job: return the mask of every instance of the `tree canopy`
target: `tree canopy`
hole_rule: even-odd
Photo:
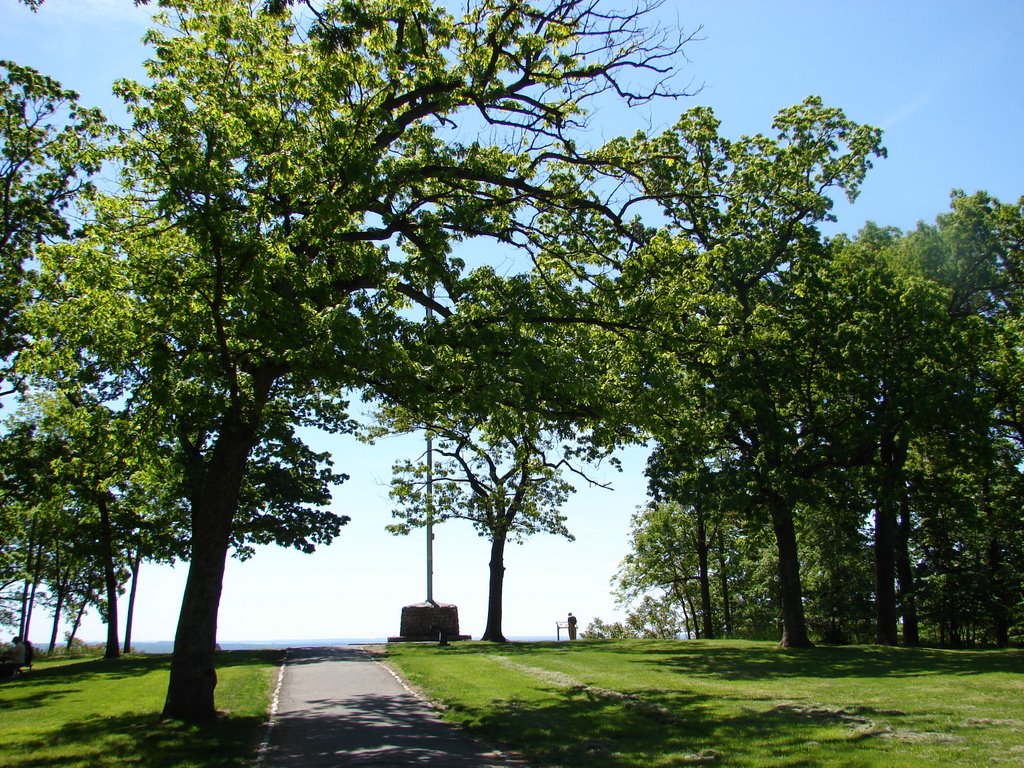
[[[657,1],[617,9],[602,2],[474,0],[459,14],[432,0],[160,0],[143,82],[117,82],[131,125],[115,127],[42,74],[4,61],[2,68],[0,348],[8,389],[30,390],[0,443],[7,462],[2,479],[0,581],[26,605],[44,583],[57,613],[100,605],[113,625],[107,648],[116,653],[116,598],[143,558],[189,560],[164,715],[195,722],[214,718],[216,625],[226,556],[272,542],[310,552],[340,534],[349,517],[328,506],[343,473],[305,442],[308,429],[356,432],[352,401],[371,402],[379,417],[371,432],[425,430],[436,440],[438,464],[401,463],[393,485],[398,531],[445,519],[467,519],[491,544],[488,639],[500,641],[504,543],[542,531],[571,537],[561,508],[574,478],[628,440],[656,444],[647,469],[653,502],[634,517],[633,550],[619,574],[619,595],[637,607],[626,628],[654,634],[780,633],[785,647],[858,640],[919,642],[921,627],[944,643],[1008,642],[1020,632],[1022,551],[1021,251],[1024,207],[958,191],[936,223],[905,233],[871,224],[855,237],[824,238],[819,226],[832,218],[833,194],[853,199],[882,148],[880,131],[813,97],[778,112],[770,133],[726,139],[711,108],[687,109],[669,130],[585,145],[590,107],[613,99],[630,106],[685,95],[676,82],[686,36],[653,22]],[[82,547],[70,519],[88,524],[99,547]],[[112,181],[94,190],[89,177],[103,166]]]
[[[1021,389],[1002,376],[1022,355],[1015,334],[1020,205],[1004,205],[984,194],[953,193],[951,211],[907,234],[869,224],[856,238],[840,237],[818,248],[812,270],[792,265],[774,282],[772,301],[759,307],[759,326],[796,329],[782,337],[790,371],[771,369],[787,399],[771,399],[773,415],[787,415],[776,435],[786,436],[785,461],[803,606],[815,635],[828,642],[873,641],[887,644],[920,642],[1008,644],[1020,625],[1021,582],[1007,571],[1020,561],[1022,530],[1019,514],[1006,512],[1020,503],[1019,443],[1004,414]],[[621,579],[628,598],[643,596],[630,585],[660,587],[664,582],[644,558],[691,530],[705,507],[733,534],[733,541],[684,540],[675,561],[687,564],[678,579],[713,590],[715,606],[672,601],[694,621],[732,614],[732,633],[760,636],[764,628],[755,615],[736,611],[777,591],[785,602],[785,588],[763,578],[748,580],[760,554],[741,545],[761,532],[764,500],[750,474],[773,466],[763,459],[750,466],[743,459],[744,441],[717,438],[735,406],[754,418],[759,389],[754,377],[726,393],[727,377],[706,380],[694,400],[701,409],[662,432],[649,469],[655,490],[677,506],[661,509],[660,528],[644,517]],[[702,364],[678,351],[678,376],[689,385]],[[701,548],[722,557],[707,570],[696,567]],[[715,431],[697,431],[697,424],[715,425]],[[764,343],[750,354],[767,354]]]
[[[406,389],[424,325],[408,312],[416,304],[450,317],[460,305],[464,264],[451,251],[460,240],[482,237],[533,251],[544,242],[543,216],[599,215],[621,225],[595,189],[579,189],[558,169],[588,162],[571,140],[588,100],[610,93],[633,103],[671,93],[672,63],[682,43],[645,25],[645,7],[618,13],[587,4],[557,3],[545,8],[490,0],[470,6],[461,19],[428,2],[325,2],[308,21],[232,0],[171,0],[146,38],[153,51],[145,82],[117,84],[134,122],[111,147],[121,172],[120,189],[95,197],[82,235],[40,254],[45,301],[36,306],[32,370],[59,388],[89,386],[105,401],[123,403],[157,443],[173,447],[191,515],[190,570],[176,640],[165,715],[199,721],[213,716],[215,626],[224,559],[249,488],[270,482],[268,460],[304,480],[275,486],[307,511],[323,503],[321,458],[302,449],[295,426],[348,430],[346,393],[367,388],[397,399],[418,397]],[[334,514],[303,511],[291,523],[314,526],[327,542],[345,520]],[[446,294],[444,302],[432,298],[436,286]]]

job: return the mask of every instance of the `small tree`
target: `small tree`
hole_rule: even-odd
[[[407,534],[414,528],[453,519],[467,520],[490,544],[487,621],[481,640],[505,642],[502,626],[505,546],[510,542],[521,543],[529,536],[543,531],[573,540],[560,509],[574,488],[560,476],[568,461],[557,452],[555,436],[545,433],[533,423],[521,422],[510,430],[495,419],[479,423],[440,419],[416,426],[428,430],[435,441],[434,452],[438,458],[432,469],[432,484],[427,485],[428,466],[421,461],[395,464],[391,495],[397,506],[392,514],[401,521],[388,527],[393,533]],[[396,413],[388,420],[393,428],[414,426]]]

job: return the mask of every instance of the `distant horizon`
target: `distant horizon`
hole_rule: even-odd
[[[218,640],[217,645],[222,650],[251,650],[302,647],[326,647],[340,645],[388,644],[388,636],[357,636],[351,637],[317,638],[285,638],[266,640]],[[170,652],[173,648],[174,640],[161,640],[157,641],[133,641],[131,645],[132,651],[139,651],[156,653],[165,651]],[[558,641],[555,635],[508,636],[508,642],[531,642]],[[105,640],[94,641],[85,640],[81,641],[88,646],[105,646]],[[560,642],[569,642],[564,637]],[[470,641],[478,639],[471,637]]]

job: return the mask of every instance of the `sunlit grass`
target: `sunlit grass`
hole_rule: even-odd
[[[159,720],[168,682],[169,656],[138,656],[109,661],[98,659],[39,662],[30,673],[0,686],[0,767],[13,768],[52,766],[153,766],[161,768],[196,766],[251,766],[268,709],[270,685],[280,652],[228,652],[218,655],[217,705],[223,716],[212,726],[193,726]]]
[[[887,766],[1024,765],[1024,651],[961,651],[868,647],[822,648],[804,651],[783,651],[768,643],[722,642],[599,641],[595,642],[491,645],[407,646],[389,648],[388,661],[447,708],[449,718],[544,765],[631,766],[675,766],[697,764],[741,766]]]

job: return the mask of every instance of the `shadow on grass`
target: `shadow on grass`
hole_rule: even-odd
[[[669,667],[681,674],[693,676],[711,676],[728,680],[754,680],[768,678],[802,677],[821,678],[864,678],[909,677],[937,674],[942,675],[973,675],[993,673],[1019,673],[1024,667],[1024,653],[1017,651],[960,651],[872,646],[823,647],[799,650],[780,649],[775,647],[743,646],[735,648],[718,644],[695,643],[660,649],[608,649],[618,652],[644,654],[643,663]]]
[[[739,641],[586,641],[573,644],[540,643],[476,644],[419,653],[458,654],[438,666],[441,671],[458,664],[458,655],[506,657],[542,673],[523,677],[512,700],[452,705],[451,714],[486,739],[507,745],[540,764],[627,768],[713,764],[743,766],[805,766],[948,765],[953,753],[966,764],[987,764],[999,747],[965,733],[958,724],[967,714],[987,723],[972,703],[968,708],[936,700],[936,708],[886,697],[890,706],[878,706],[853,695],[814,701],[823,681],[841,679],[866,681],[870,690],[885,690],[887,679],[923,677],[922,691],[928,691],[929,676],[944,678],[936,690],[946,690],[951,679],[990,673],[1022,674],[1024,655],[1021,651],[958,651],[871,647],[823,647],[798,651],[782,650],[771,644]],[[721,694],[716,686],[676,689],[688,677],[738,681]],[[613,691],[572,681],[598,677],[601,669],[627,687]],[[1012,729],[1019,723],[1008,715],[998,715],[988,724]],[[647,688],[640,680],[665,679],[664,689]],[[644,672],[667,669],[674,675],[650,678]],[[761,682],[782,679],[782,684],[764,688]]]
[[[99,678],[114,680],[140,677],[155,672],[167,672],[170,667],[171,655],[131,655],[113,659],[93,658],[63,662],[38,664],[30,672],[4,684],[16,690],[17,695],[4,702],[4,706],[12,709],[27,709],[41,707],[64,696],[81,691],[83,686]],[[225,651],[216,653],[216,664],[218,669],[279,663],[283,656],[282,652],[273,650]]]
[[[615,698],[583,688],[564,689],[538,703],[511,701],[484,714],[455,710],[458,716],[473,724],[472,731],[491,741],[507,744],[538,764],[585,765],[589,768],[634,768],[655,764],[687,765],[691,764],[760,765],[767,756],[773,765],[798,767],[820,766],[827,755],[840,753],[854,743],[874,742],[880,750],[890,749],[887,736],[907,725],[904,713],[861,707],[850,709],[793,705],[781,705],[766,711],[745,708],[730,714],[715,709],[713,701],[703,696],[677,691],[646,691],[642,697]]]
[[[60,765],[97,767],[136,765],[157,768],[174,768],[178,766],[246,766],[251,764],[254,734],[259,732],[263,718],[251,717],[225,717],[208,726],[194,726],[171,722],[160,722],[156,716],[147,714],[129,714],[117,717],[93,718],[67,723],[59,728],[14,744],[2,764],[11,768],[48,768],[56,764],[54,754],[68,755],[58,760]]]
[[[282,662],[284,657],[284,651],[277,649],[267,649],[263,650],[243,650],[221,651],[216,654],[216,667],[221,668],[272,664],[278,664]]]
[[[210,725],[192,725],[159,719],[159,709],[152,694],[162,690],[170,664],[170,655],[139,655],[110,660],[92,659],[38,665],[31,673],[15,681],[15,689],[5,689],[1,705],[12,717],[2,735],[0,763],[5,768],[41,768],[45,766],[151,766],[165,768],[192,766],[250,766],[253,752],[264,725],[264,715],[225,713]],[[272,664],[282,658],[280,651],[230,651],[217,654],[216,662],[219,669]],[[93,706],[103,695],[125,703],[109,715],[110,707]],[[122,681],[93,693],[89,699],[89,687],[112,681]],[[85,694],[73,705],[60,700],[77,693]],[[144,691],[134,700],[131,691]]]
[[[1024,669],[1024,650],[952,650],[874,646],[824,646],[808,649],[782,649],[772,644],[739,641],[734,645],[729,641],[643,641],[588,640],[576,643],[511,643],[499,644],[477,643],[458,647],[454,652],[473,654],[530,655],[540,653],[547,655],[584,653],[591,651],[637,657],[637,662],[647,665],[669,667],[685,675],[714,677],[727,680],[755,680],[768,678],[805,677],[835,678],[842,677],[904,677],[934,674],[953,675],[972,675],[994,673],[1021,673]]]

